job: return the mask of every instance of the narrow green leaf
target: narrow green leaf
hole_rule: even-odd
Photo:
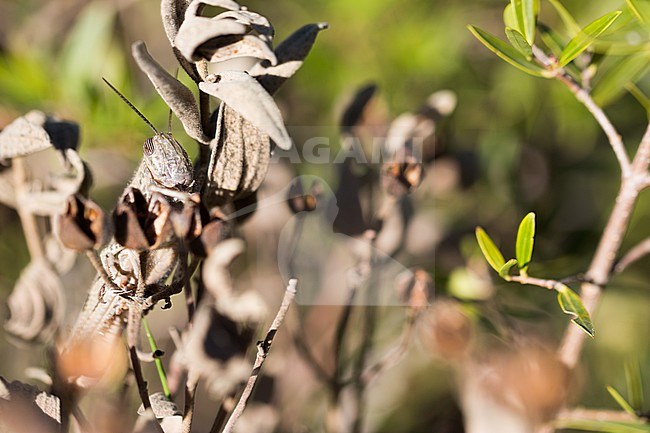
[[[517,21],[517,27],[512,27],[519,31],[525,38],[529,45],[532,45],[534,41],[536,21],[536,12],[538,9],[538,0],[511,0],[511,5]]]
[[[507,62],[521,70],[531,75],[539,77],[547,77],[546,71],[542,67],[531,61],[529,61],[517,50],[500,39],[477,27],[469,25],[468,28],[472,34],[490,50]]]
[[[650,0],[626,0],[627,5],[633,14],[640,23],[650,27]]]
[[[628,398],[633,409],[640,412],[643,411],[645,405],[644,398],[643,385],[640,368],[638,362],[630,361],[625,363],[625,374],[628,394]]]
[[[630,93],[645,110],[648,117],[650,120],[650,99],[644,94],[642,90],[637,87],[634,83],[627,83],[626,88]]]
[[[508,39],[513,47],[517,49],[520,53],[524,55],[526,59],[530,61],[533,55],[532,47],[528,43],[521,33],[518,31],[509,27],[506,27],[505,32]]]
[[[640,420],[637,422],[619,422],[588,419],[562,419],[554,422],[554,426],[559,429],[571,429],[592,432],[623,433],[646,433],[650,432],[650,424],[646,424]]]
[[[535,226],[535,215],[532,211],[523,218],[519,226],[516,242],[516,257],[520,270],[525,273],[531,260],[534,246]]]
[[[505,264],[504,257],[493,241],[485,231],[481,227],[477,227],[475,233],[480,248],[484,256],[490,265],[498,273]]]
[[[512,6],[512,3],[508,3],[504,9],[503,15],[503,19],[505,27],[509,27],[515,29],[519,28],[516,15]]]
[[[517,260],[515,259],[510,259],[500,268],[498,272],[501,277],[505,279],[509,276],[509,272],[511,268],[515,266],[517,264]]]
[[[572,39],[569,42],[565,48],[558,62],[559,66],[563,67],[573,60],[590,46],[598,36],[600,36],[618,17],[621,13],[621,11],[616,11],[607,14],[597,19],[585,27]]]
[[[558,303],[563,311],[565,313],[573,316],[572,321],[593,338],[595,334],[594,328],[589,314],[578,295],[567,286],[563,284],[559,284],[556,288],[558,292]]]
[[[577,35],[581,31],[580,27],[572,16],[559,0],[548,0],[555,9],[571,36]]]
[[[636,416],[636,414],[634,410],[631,406],[622,396],[617,390],[610,386],[607,386],[607,390],[612,397],[623,410],[629,414]]]
[[[628,84],[633,83],[640,79],[647,71],[650,66],[650,52],[643,51],[632,55],[623,57],[623,59],[611,68],[595,83],[593,93],[593,98],[600,106],[604,106],[620,97],[625,91]]]
[[[540,38],[542,41],[550,50],[556,58],[559,58],[564,47],[563,43],[564,43],[556,32],[548,27],[540,23]]]

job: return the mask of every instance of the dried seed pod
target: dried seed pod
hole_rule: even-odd
[[[224,216],[217,208],[211,212],[210,221],[204,224],[200,235],[192,240],[189,246],[191,252],[200,257],[207,257],[219,243],[228,238],[230,234]]]
[[[118,243],[128,248],[141,251],[159,248],[168,241],[170,232],[169,216],[172,208],[160,194],[154,193],[148,203],[140,190],[130,187],[126,192],[118,204],[113,214],[113,221],[115,229],[115,238]]]
[[[396,197],[400,197],[411,193],[421,184],[424,174],[422,164],[413,160],[405,162],[397,162],[384,164],[382,172],[382,186],[388,194]]]
[[[318,200],[317,197],[321,194],[320,185],[316,183],[312,185],[309,192],[305,193],[304,188],[300,179],[301,178],[295,178],[292,182],[287,192],[287,203],[292,212],[295,214],[302,212],[309,212],[316,209]]]
[[[418,312],[428,307],[433,296],[433,282],[429,274],[425,270],[418,268],[405,271],[398,276],[396,283],[397,294],[400,301],[407,305],[414,311]]]
[[[54,227],[55,234],[60,242],[67,248],[77,251],[84,251],[98,248],[109,240],[111,229],[110,223],[107,216],[100,206],[91,200],[77,194],[68,197],[65,206],[65,212],[56,216]]]
[[[201,235],[203,227],[209,220],[209,215],[207,209],[203,205],[198,194],[192,194],[189,201],[183,202],[183,208],[179,211],[173,211],[170,215],[170,220],[174,233],[177,238],[191,241]]]

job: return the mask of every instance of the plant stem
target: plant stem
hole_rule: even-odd
[[[286,314],[295,297],[296,293],[297,279],[291,279],[286,289],[282,303],[264,339],[257,344],[257,355],[252,372],[241,396],[222,432],[223,433],[232,433],[236,423],[241,416],[246,406],[255,385],[263,364],[269,352],[278,329],[284,320]]]
[[[167,398],[171,398],[171,393],[169,389],[166,375],[164,367],[162,360],[157,357],[154,357],[154,362],[156,366],[163,390],[164,393]],[[154,354],[158,351],[158,347],[152,334],[147,321],[143,316],[142,320],[147,338],[149,342],[151,350]]]
[[[12,159],[12,167],[14,180],[16,187],[16,210],[19,216],[30,255],[31,259],[37,259],[44,256],[44,249],[41,241],[41,237],[35,215],[25,209],[24,202],[27,192],[27,173],[23,157],[17,157]]]

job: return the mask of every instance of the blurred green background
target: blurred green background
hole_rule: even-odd
[[[497,58],[473,38],[465,26],[475,24],[502,37],[503,1],[350,0],[258,0],[245,3],[252,10],[265,14],[276,28],[276,42],[306,22],[328,21],[331,27],[321,35],[301,71],[279,92],[278,99],[288,126],[315,126],[328,136],[336,131],[336,110],[342,98],[369,81],[377,82],[393,116],[418,107],[434,90],[451,89],[458,94],[458,108],[444,126],[444,157],[456,163],[462,182],[449,193],[436,196],[415,194],[416,210],[435,210],[435,218],[430,221],[444,233],[433,257],[413,255],[403,258],[434,272],[438,293],[445,293],[450,272],[465,265],[469,255],[475,254],[473,228],[480,224],[503,245],[513,245],[518,221],[529,211],[536,212],[538,225],[533,274],[561,278],[586,271],[619,186],[619,169],[605,138],[590,115],[560,83],[528,76]],[[131,42],[144,39],[155,58],[171,70],[176,67],[159,19],[159,3],[153,0],[59,0],[55,1],[1,0],[0,5],[0,128],[28,110],[39,108],[80,123],[82,130],[81,154],[107,148],[124,156],[133,167],[140,155],[140,145],[148,133],[148,128],[103,85],[100,77],[106,77],[121,89],[156,125],[166,125],[167,109],[129,57]],[[640,361],[647,380],[650,375],[650,344],[646,334],[650,328],[649,257],[641,260],[611,282],[595,322],[598,338],[587,343],[586,358],[581,376],[586,388],[580,398],[581,404],[613,408],[617,407],[603,388],[608,384],[624,389],[623,362],[631,358]],[[567,323],[550,293],[530,287],[498,284],[496,299],[510,305],[533,307],[543,312],[536,330],[556,342]],[[0,299],[5,299],[28,258],[15,213],[0,205]],[[620,94],[605,109],[621,133],[629,152],[633,152],[647,124],[646,112],[630,95]],[[650,201],[644,192],[623,245],[625,251],[650,234]],[[624,2],[608,1],[595,2],[564,1],[581,26],[610,10],[624,7]],[[450,383],[433,378],[430,393],[411,393],[403,407],[412,407],[414,414],[429,405]],[[400,414],[392,423],[412,423],[406,431],[418,431],[425,418]],[[542,22],[563,28],[549,4],[542,0]],[[108,208],[121,182],[95,192]],[[625,30],[622,40],[648,39],[647,34]],[[12,370],[1,357],[0,375]],[[445,368],[426,365],[427,376]],[[182,139],[193,155],[195,145]],[[638,86],[645,88],[648,80],[642,77]]]

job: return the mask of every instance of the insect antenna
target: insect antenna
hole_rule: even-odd
[[[106,79],[103,76],[102,79],[122,100],[142,119],[157,135],[159,133],[152,123],[140,112],[129,100]]]

